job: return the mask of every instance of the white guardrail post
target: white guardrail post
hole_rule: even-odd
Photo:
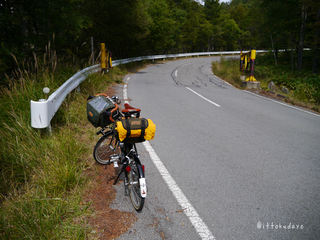
[[[35,101],[31,100],[31,126],[34,128],[46,128],[50,126],[50,122],[66,97],[70,92],[79,86],[82,81],[84,81],[89,74],[97,72],[101,70],[100,64],[83,69],[69,79],[54,92],[51,94],[47,100]],[[196,56],[226,55],[240,54],[240,51],[227,52],[211,52],[189,53],[180,54],[158,55],[138,57],[134,58],[130,58],[113,61],[113,66],[124,64],[131,62],[146,60],[150,60],[172,58],[176,58]],[[263,50],[259,50],[256,52],[268,52]]]
[[[47,100],[35,101],[31,100],[30,104],[31,106],[31,126],[34,128],[45,128],[49,126],[51,120],[68,94],[77,87],[83,81],[84,81],[89,74],[96,72],[100,70],[100,65],[95,65],[84,69],[75,74],[62,85],[53,93],[49,97]]]

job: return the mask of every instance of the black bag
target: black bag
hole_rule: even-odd
[[[99,95],[92,98],[89,97],[87,103],[87,117],[89,121],[95,127],[100,127],[102,128],[107,126],[111,124],[112,122],[110,118],[111,114],[111,110],[112,110],[116,107],[111,100],[104,96],[100,95]],[[112,118],[115,119],[120,116],[119,115],[119,111],[117,110],[112,113]]]

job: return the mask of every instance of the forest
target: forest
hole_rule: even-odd
[[[0,82],[17,67],[18,63],[22,62],[26,64],[38,57],[42,60],[44,53],[60,62],[77,61],[83,67],[90,57],[91,53],[91,36],[94,42],[95,58],[99,53],[99,45],[102,41],[115,59],[158,54],[175,53],[217,51],[249,50],[253,48],[267,50],[276,50],[284,49],[291,52],[291,61],[292,67],[299,71],[303,65],[303,48],[309,48],[312,56],[312,70],[315,74],[319,69],[320,7],[319,0],[233,0],[229,3],[221,3],[217,0],[202,0],[198,2],[190,0],[42,0],[4,0],[0,5],[0,56]]]

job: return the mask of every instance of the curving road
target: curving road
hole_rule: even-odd
[[[148,184],[148,195],[145,207],[142,213],[136,215],[138,220],[131,230],[119,239],[286,239],[320,239],[320,115],[245,91],[236,89],[212,74],[211,69],[211,62],[220,60],[216,57],[186,59],[151,65],[135,74],[126,76],[125,80],[128,84],[125,93],[131,104],[142,109],[142,116],[153,120],[157,127],[155,139],[148,144],[140,144],[141,161],[145,164]],[[123,185],[119,189],[114,207],[129,211],[133,211],[128,198],[123,196]]]

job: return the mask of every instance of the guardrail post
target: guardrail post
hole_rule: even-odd
[[[108,63],[108,68],[112,68],[112,52],[109,52]]]
[[[105,73],[106,67],[106,54],[105,43],[102,43],[100,44],[101,48],[101,73]]]
[[[240,79],[242,82],[242,87],[244,87],[248,89],[259,89],[260,87],[260,82],[257,81],[254,77],[254,71],[256,55],[256,50],[252,48],[251,52],[245,53],[247,54],[242,54],[242,52],[241,51],[240,60],[240,72],[242,69],[242,76],[241,74]],[[245,79],[245,77],[243,74],[243,70],[248,70],[248,69],[250,65],[250,71],[249,78]],[[248,65],[248,59],[250,55],[250,61]]]
[[[245,80],[248,81],[256,81],[256,79],[254,77],[254,70],[255,62],[256,54],[256,50],[254,49],[251,50],[250,63],[250,74],[248,79]]]
[[[241,53],[243,52],[241,50],[240,57],[240,69],[241,73],[240,80],[243,81],[245,80],[244,71],[245,65],[244,61],[245,63],[245,54]]]
[[[244,61],[244,56],[241,50],[240,57],[240,70],[243,76]]]
[[[48,97],[47,95],[49,94],[50,90],[48,87],[44,87],[46,88],[43,88],[43,92],[46,96],[45,99],[39,99],[39,102],[46,102]],[[48,133],[50,134],[48,135],[52,135],[52,131],[51,124],[50,122],[52,121],[49,121],[47,128],[46,128]]]
[[[245,70],[249,70],[250,63],[248,60],[249,53],[246,53],[245,56],[245,67],[244,65]],[[247,63],[249,62],[249,64]]]

